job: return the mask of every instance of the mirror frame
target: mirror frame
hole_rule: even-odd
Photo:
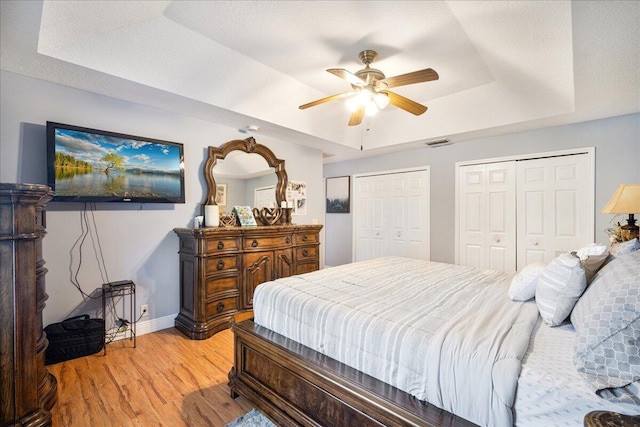
[[[216,184],[213,171],[218,159],[224,159],[230,152],[238,150],[250,154],[257,154],[261,156],[265,159],[269,166],[274,168],[278,181],[276,187],[276,200],[279,208],[282,202],[286,200],[286,189],[288,182],[287,174],[285,168],[285,161],[277,158],[271,150],[264,145],[257,143],[253,137],[242,140],[232,140],[225,143],[219,147],[208,146],[208,157],[204,167],[204,173],[207,184],[207,194],[203,204],[215,205]]]

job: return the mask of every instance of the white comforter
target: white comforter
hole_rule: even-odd
[[[510,302],[506,293],[512,274],[412,259],[388,257],[332,268],[259,285],[254,296],[254,314],[255,322],[389,384],[481,425],[512,425],[512,408],[521,361],[538,316],[534,305]]]

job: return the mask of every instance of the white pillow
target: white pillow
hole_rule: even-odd
[[[545,263],[536,262],[527,265],[513,277],[508,293],[511,300],[516,301],[527,301],[535,297],[536,285],[538,278],[543,270],[545,269],[546,265]]]
[[[550,262],[542,272],[537,282],[535,294],[536,303],[541,316],[546,323],[551,326],[558,326],[569,316],[575,304],[586,288],[586,275],[579,258],[569,253],[560,255]]]
[[[585,261],[589,256],[600,256],[608,254],[607,246],[595,243],[592,243],[588,245],[581,248],[576,251],[577,256],[579,257],[581,261]]]
[[[609,253],[614,257],[616,257],[630,253],[640,249],[640,243],[638,239],[632,239],[627,241],[611,245],[609,249]]]

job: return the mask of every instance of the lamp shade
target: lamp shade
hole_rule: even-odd
[[[640,183],[636,184],[627,184],[619,185],[615,193],[601,211],[602,214],[635,214],[640,213]]]

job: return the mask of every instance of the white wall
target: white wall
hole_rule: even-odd
[[[609,243],[604,232],[613,216],[598,213],[613,194],[618,184],[640,182],[640,114],[628,115],[570,125],[561,126],[495,137],[460,142],[438,148],[423,148],[405,152],[371,157],[353,161],[331,163],[324,166],[324,178],[369,172],[431,165],[431,260],[454,263],[455,162],[594,146],[596,150],[595,236],[599,243]],[[352,214],[327,214],[325,221],[325,264],[330,266],[351,262],[352,246]]]
[[[206,185],[202,172],[208,145],[218,146],[229,140],[247,138],[235,129],[91,93],[2,71],[0,75],[0,182],[46,183],[46,120],[184,143],[185,154],[186,204],[97,204],[94,216],[98,231],[99,241],[110,281],[129,279],[137,284],[137,305],[149,304],[151,320],[175,314],[179,311],[179,285],[178,240],[172,228],[191,226],[191,219],[198,213],[205,194]],[[81,233],[81,213],[83,203],[49,203],[47,211],[47,235],[43,242],[43,254],[48,272],[46,276],[48,299],[44,313],[45,325],[65,318],[79,306],[88,309],[99,307],[99,300],[87,305],[70,281],[71,251]],[[322,152],[289,142],[270,139],[256,134],[254,139],[270,148],[276,156],[284,160],[289,179],[307,181],[308,215],[294,217],[294,223],[306,224],[324,216],[324,204],[322,182]],[[84,241],[82,263],[78,279],[85,292],[90,293],[108,279],[100,272],[98,238]],[[80,260],[75,251],[73,266]]]

